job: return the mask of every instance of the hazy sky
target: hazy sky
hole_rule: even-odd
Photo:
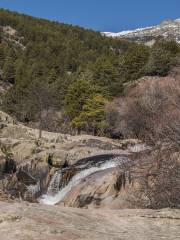
[[[173,19],[180,18],[180,0],[0,0],[0,7],[25,13],[30,15],[72,24],[101,31],[112,31],[117,32],[122,30],[133,29],[138,27],[142,27],[149,26],[157,24],[163,20],[168,19]]]

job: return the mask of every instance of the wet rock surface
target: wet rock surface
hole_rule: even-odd
[[[63,200],[58,204],[66,206],[82,208],[103,208],[114,209],[129,208],[133,208],[138,207],[135,202],[131,203],[128,198],[133,191],[133,187],[124,172],[120,172],[119,168],[112,168],[93,173],[83,179],[77,185],[72,188],[70,192],[68,192]]]

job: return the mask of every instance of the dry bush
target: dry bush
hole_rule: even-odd
[[[125,186],[126,188],[127,201],[131,203],[131,205],[135,207],[146,208],[152,208],[156,209],[169,207],[174,208],[172,207],[180,208],[180,152],[174,152],[174,149],[170,148],[166,149],[160,148],[150,152],[138,153],[134,155],[132,160],[126,164],[120,166],[120,172],[124,171],[125,175],[129,178],[125,181],[131,183],[131,187]]]
[[[148,91],[144,92],[144,95],[139,98],[138,98],[133,102],[130,105],[127,113],[125,117],[126,121],[127,121],[127,125],[130,130],[135,137],[140,138],[146,140],[151,140],[155,138],[158,139],[161,132],[162,125],[166,122],[164,117],[167,109],[167,97],[166,95],[158,85],[157,84],[154,88],[148,90]]]
[[[160,208],[169,207],[180,207],[180,127],[180,77],[179,76],[175,78],[159,78],[148,80],[142,83],[137,87],[131,90],[124,99],[121,99],[121,103],[117,104],[116,100],[116,111],[121,112],[119,122],[116,119],[116,128],[120,127],[120,122],[125,121],[126,131],[129,135],[129,136],[143,139],[147,142],[152,143],[153,151],[146,153],[136,155],[134,159],[134,165],[127,171],[130,171],[133,181],[139,186],[135,190],[133,199],[138,201],[138,204],[142,207]],[[122,101],[126,101],[126,109],[125,107],[121,113]]]
[[[106,135],[110,136],[110,137],[115,139],[118,138],[123,138],[123,137],[125,134],[124,130],[125,128],[125,122],[123,121],[124,117],[123,110],[123,105],[119,106],[119,98],[117,102],[114,102],[116,101],[109,103],[106,107],[106,112],[105,110],[107,126],[106,133]],[[120,109],[121,111],[118,110]]]
[[[155,77],[157,78],[149,78],[142,80],[134,87],[132,87],[126,92],[124,97],[117,99],[107,107],[107,120],[109,132],[114,133],[119,136],[123,136],[126,138],[138,138],[147,141],[151,143],[161,141],[166,138],[167,135],[170,135],[170,131],[176,132],[179,127],[180,113],[180,78],[175,79],[171,77],[161,78]]]
[[[139,181],[140,185],[139,193],[138,193],[143,203],[144,196],[148,199],[149,207],[153,208],[176,207],[180,207],[180,153],[173,153],[172,149],[169,149],[165,151],[157,151],[157,153],[148,158],[148,160],[141,159],[141,162],[138,162],[137,167],[138,171],[135,171],[136,177],[138,172]]]

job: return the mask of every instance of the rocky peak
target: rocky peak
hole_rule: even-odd
[[[104,33],[103,34],[109,37],[125,39],[139,43],[144,43],[148,45],[153,43],[153,39],[154,40],[160,37],[161,37],[168,40],[174,40],[180,43],[180,17],[179,19],[173,20],[166,20],[162,22],[158,25],[144,28],[134,29],[136,30],[125,31],[117,33],[106,32]]]

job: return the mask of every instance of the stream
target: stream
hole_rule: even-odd
[[[124,163],[128,162],[128,158],[125,156],[101,155],[100,156],[88,157],[90,158],[83,159],[77,162],[75,165],[70,168],[59,170],[55,173],[50,182],[48,188],[47,193],[41,196],[39,200],[40,203],[50,205],[54,205],[62,201],[65,196],[79,183],[85,178],[89,176],[94,173],[99,172],[104,170],[118,167]],[[63,182],[63,176],[68,173],[72,169],[76,169],[78,170],[76,174],[65,184]]]

